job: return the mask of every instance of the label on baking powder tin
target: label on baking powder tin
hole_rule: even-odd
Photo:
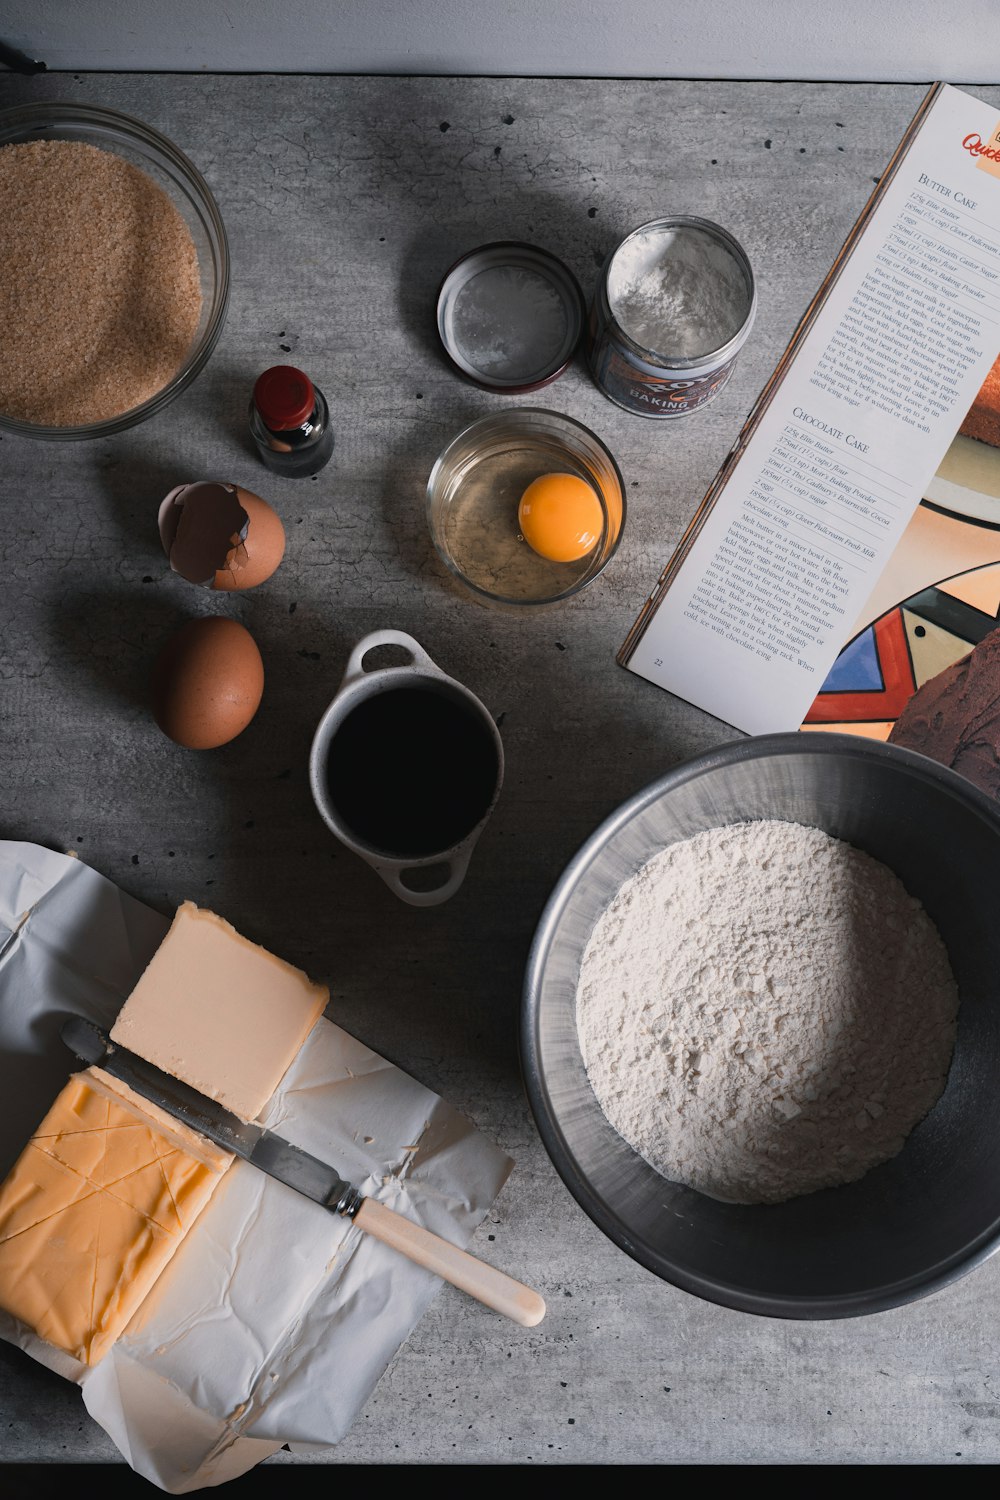
[[[667,419],[687,414],[711,400],[728,381],[736,361],[736,355],[708,373],[693,375],[654,375],[634,361],[606,333],[593,342],[589,356],[592,376],[605,395],[628,411],[649,417]]]

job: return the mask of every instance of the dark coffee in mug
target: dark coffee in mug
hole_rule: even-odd
[[[356,839],[389,856],[417,859],[447,851],[471,833],[490,808],[499,780],[499,759],[495,740],[476,706],[435,686],[399,686],[369,695],[347,714],[330,741],[325,768],[326,790],[336,813]]]

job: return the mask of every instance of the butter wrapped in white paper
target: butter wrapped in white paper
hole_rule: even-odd
[[[388,1363],[441,1286],[436,1278],[239,1160],[230,1169],[136,1316],[100,1363],[89,1369],[0,1313],[0,1334],[82,1386],[84,1403],[136,1470],[171,1493],[185,1493],[238,1476],[286,1443],[315,1450],[343,1438]],[[0,842],[0,1177],[9,1168],[73,1067],[58,1034],[68,1012],[109,1027],[170,925],[77,860],[27,844]],[[439,1098],[327,1020],[319,1020],[260,1119],[298,1145],[330,1161],[361,1189],[456,1243],[466,1247],[511,1170],[510,1160]]]

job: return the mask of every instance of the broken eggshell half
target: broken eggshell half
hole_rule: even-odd
[[[158,515],[160,537],[172,569],[188,581],[214,590],[233,591],[254,587],[270,577],[281,562],[285,546],[285,533],[281,520],[269,504],[254,493],[230,483],[200,481],[177,486],[163,499]]]

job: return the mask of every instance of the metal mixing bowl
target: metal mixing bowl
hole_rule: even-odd
[[[999,1248],[1000,1224],[1000,811],[964,778],[916,753],[850,736],[791,734],[743,740],[689,761],[630,798],[593,834],[561,876],[540,921],[529,958],[523,1004],[521,1047],[526,1088],[544,1144],[567,1186],[598,1227],[637,1261],[681,1289],[744,1312],[804,1319],[844,1317],[881,1310],[919,1298],[963,1275]],[[896,1157],[850,1184],[767,1206],[728,1205],[659,1176],[607,1123],[586,1076],[575,1024],[575,994],[581,959],[595,921],[625,880],[662,848],[706,829],[754,819],[789,820],[817,827],[860,848],[890,867],[933,918],[947,947],[960,992],[958,1039],[945,1092]]]

